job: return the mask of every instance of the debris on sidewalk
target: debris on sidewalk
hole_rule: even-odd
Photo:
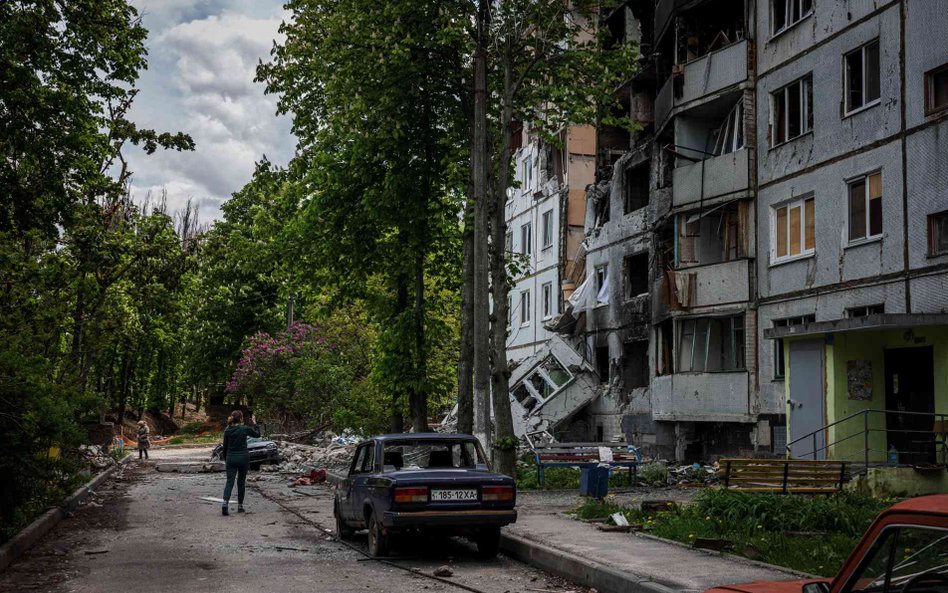
[[[308,475],[300,476],[293,482],[292,486],[308,486],[324,482],[326,481],[328,473],[324,468],[312,469]]]
[[[440,577],[452,577],[454,573],[450,567],[444,565],[432,571],[433,576]]]
[[[276,441],[283,461],[279,464],[263,466],[261,471],[287,473],[306,473],[319,468],[341,471],[348,467],[357,444],[363,440],[358,436],[346,434],[337,436],[332,433],[326,433],[313,439],[314,445],[303,444],[286,441]]]

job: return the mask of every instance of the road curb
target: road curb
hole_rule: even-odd
[[[0,573],[5,570],[49,532],[65,517],[89,497],[90,493],[107,480],[118,468],[131,460],[133,456],[129,455],[97,475],[84,485],[75,490],[61,505],[45,512],[0,547]]]
[[[628,573],[616,570],[609,567],[536,542],[531,541],[522,537],[502,532],[501,539],[501,550],[507,555],[532,566],[578,584],[595,589],[601,593],[676,593],[676,590],[656,582]]]

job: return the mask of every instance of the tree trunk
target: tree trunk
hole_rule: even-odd
[[[489,316],[488,254],[488,197],[487,193],[488,175],[487,110],[487,32],[489,16],[488,0],[479,0],[477,14],[477,45],[474,57],[474,107],[473,144],[471,158],[473,192],[475,212],[474,247],[474,295],[473,299],[474,319],[474,370],[473,374],[474,424],[474,433],[481,441],[485,449],[489,450],[491,445],[490,407]]]
[[[473,303],[474,285],[473,281],[474,273],[473,267],[474,261],[474,227],[473,203],[470,196],[473,190],[469,189],[469,199],[465,208],[464,228],[462,234],[462,264],[460,348],[458,370],[458,396],[457,429],[460,433],[473,434],[473,355],[473,326],[474,318]]]
[[[391,319],[392,323],[397,325],[400,316],[406,312],[408,307],[408,292],[407,279],[404,274],[399,274],[397,281],[395,309]],[[404,419],[401,407],[401,393],[399,389],[392,390],[392,407],[390,425],[390,433],[400,433],[404,432]],[[410,363],[410,359],[404,362]]]
[[[513,83],[510,67],[512,56],[505,56],[504,89],[500,130],[502,143],[495,186],[492,193],[490,226],[492,242],[491,259],[491,273],[494,314],[493,318],[492,349],[491,390],[494,395],[493,400],[494,423],[496,432],[495,443],[501,443],[493,448],[494,470],[513,477],[516,469],[516,453],[512,415],[509,396],[509,368],[506,349],[509,287],[507,280],[505,245],[506,241],[505,199],[509,178],[511,155],[510,124],[513,116],[512,97],[511,91]]]
[[[415,306],[413,315],[415,342],[416,376],[420,385],[416,385],[411,394],[410,407],[412,426],[413,432],[431,432],[428,423],[428,412],[427,391],[425,387],[427,376],[425,337],[424,259],[423,253],[419,253],[416,257],[415,264]]]

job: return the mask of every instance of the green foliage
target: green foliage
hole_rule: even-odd
[[[0,87],[0,245],[0,417],[6,430],[0,432],[0,511],[1,539],[67,492],[78,465],[74,448],[86,438],[78,423],[119,405],[159,405],[181,389],[175,336],[182,318],[181,282],[189,267],[189,256],[172,219],[160,205],[150,208],[137,207],[125,193],[130,172],[120,151],[130,142],[153,154],[157,149],[188,150],[194,146],[188,135],[141,129],[126,117],[137,91],[133,86],[145,62],[145,36],[136,10],[124,0],[65,0],[56,2],[26,1],[0,2],[0,68],[5,82]],[[63,452],[62,459],[47,459],[53,447]]]
[[[669,474],[666,465],[657,462],[642,465],[639,469],[639,478],[644,484],[653,485],[665,485]]]
[[[893,502],[854,494],[808,497],[706,489],[690,504],[652,515],[643,513],[638,509],[620,508],[607,499],[604,503],[587,499],[576,511],[577,518],[603,517],[622,511],[631,524],[640,524],[653,535],[690,544],[697,538],[725,539],[733,544],[732,553],[801,571],[826,576],[834,575],[875,517]]]

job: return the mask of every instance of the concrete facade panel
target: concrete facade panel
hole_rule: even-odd
[[[804,168],[892,136],[900,131],[899,9],[885,10],[879,17],[846,30],[826,44],[813,49],[807,55],[761,77],[758,82],[757,135],[759,150],[758,182],[763,185]],[[812,131],[776,147],[770,142],[771,96],[773,92],[806,75],[812,75],[813,116]],[[844,55],[877,38],[880,43],[880,103],[847,116],[844,112]],[[819,8],[828,3],[816,2]],[[850,6],[863,3],[846,3]]]

